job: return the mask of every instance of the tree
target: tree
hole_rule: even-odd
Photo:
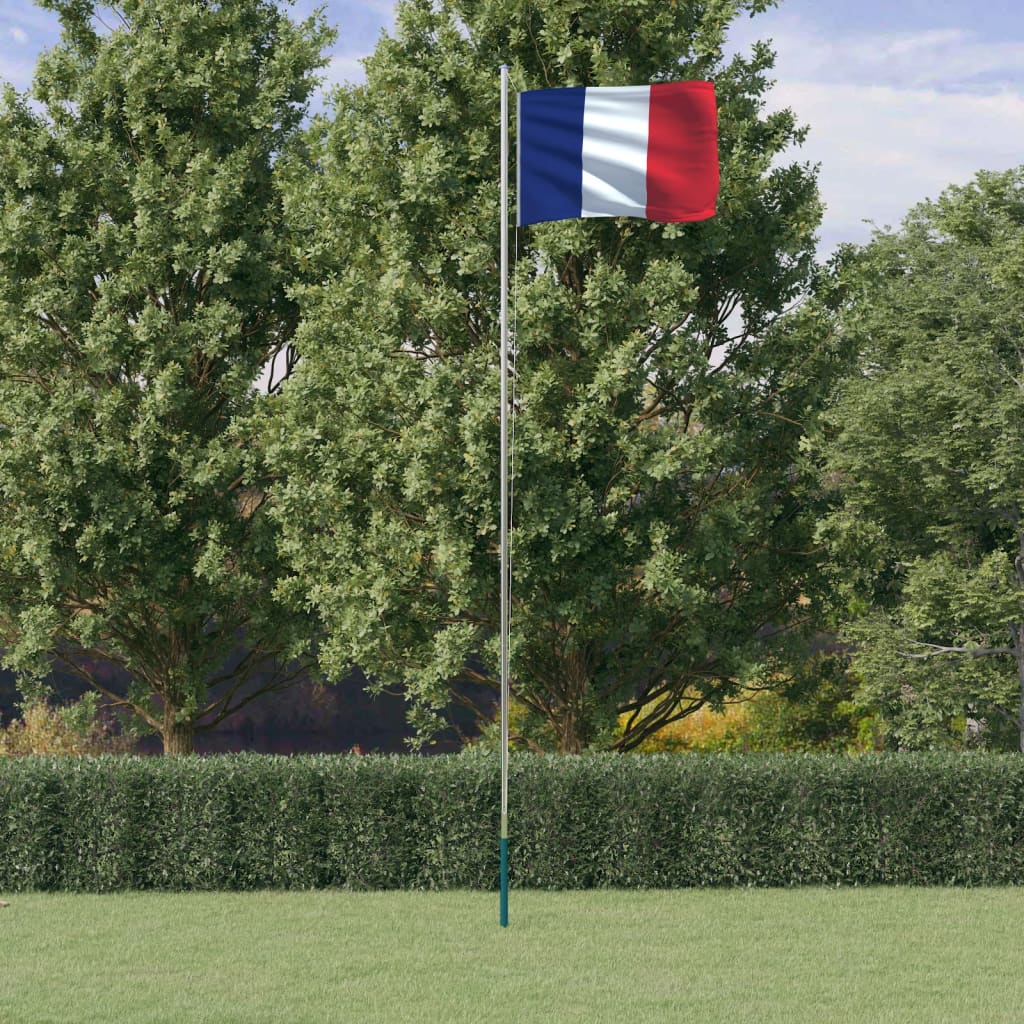
[[[32,102],[7,87],[0,105],[0,641],[6,664],[28,678],[41,678],[55,658],[68,663],[114,703],[125,704],[162,736],[166,753],[190,752],[195,730],[209,727],[260,693],[295,680],[309,632],[308,621],[274,603],[270,590],[284,571],[276,554],[275,527],[266,510],[267,474],[259,449],[256,381],[264,364],[289,341],[298,315],[285,290],[293,270],[277,165],[293,147],[329,34],[318,17],[297,25],[268,0],[225,3],[133,0],[102,8],[93,0],[45,0],[61,18],[62,41],[39,60]],[[119,664],[132,678],[127,697],[110,691],[87,661]]]
[[[553,731],[563,752],[600,745],[629,750],[663,725],[770,673],[809,611],[800,595],[814,591],[811,522],[801,490],[797,445],[829,375],[827,348],[809,350],[806,334],[772,326],[809,285],[819,204],[812,167],[772,164],[782,150],[804,137],[791,112],[761,113],[772,55],[765,44],[725,63],[720,52],[730,21],[768,6],[761,0],[670,4],[657,0],[523,0],[497,5],[471,0],[412,0],[399,5],[396,29],[366,62],[366,84],[335,93],[333,120],[316,133],[317,179],[292,199],[291,217],[306,216],[306,257],[324,280],[297,292],[304,320],[296,336],[300,365],[277,403],[272,456],[286,479],[273,493],[294,575],[279,588],[295,603],[315,606],[326,624],[321,660],[330,674],[356,663],[371,673],[375,687],[403,686],[422,741],[429,737],[459,678],[496,685],[498,577],[498,66],[508,61],[515,89],[713,78],[720,106],[722,185],[717,217],[704,223],[674,226],[618,218],[541,224],[516,233],[512,668],[516,698]]]
[[[843,382],[829,416],[830,433],[822,444],[825,472],[841,504],[821,528],[832,548],[845,602],[845,635],[858,646],[853,665],[863,678],[862,693],[885,713],[903,746],[925,746],[962,742],[965,724],[976,734],[983,721],[994,743],[1008,722],[1024,750],[1024,467],[1020,455],[1024,441],[1024,168],[1002,173],[979,173],[973,182],[914,208],[898,231],[879,231],[848,268],[848,302],[838,315],[838,328],[858,351],[859,370]]]

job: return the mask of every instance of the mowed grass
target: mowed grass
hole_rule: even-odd
[[[1024,1021],[1023,890],[871,888],[853,889],[511,892],[509,929],[497,927],[497,894],[303,892],[82,895],[12,893],[0,914],[0,1023],[5,1024],[305,1024],[363,1022],[570,1024],[669,1022],[792,1024],[915,1022],[1016,1022]]]

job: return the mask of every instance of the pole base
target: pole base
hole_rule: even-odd
[[[508,890],[509,886],[508,871],[508,837],[501,837],[500,845],[500,927],[508,927]]]

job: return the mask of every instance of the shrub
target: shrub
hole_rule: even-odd
[[[554,756],[516,753],[510,764],[511,879],[517,888],[646,888],[741,885],[1024,884],[1024,758],[992,754],[832,755],[614,755]],[[392,889],[496,888],[498,883],[499,767],[496,755],[475,752],[444,757],[314,756],[289,758],[247,754],[210,757],[34,757],[0,760],[0,890],[220,889],[307,888]]]
[[[22,708],[22,717],[0,728],[0,756],[12,757],[45,754],[58,754],[78,756],[129,752],[135,737],[120,730],[117,723],[98,710],[98,694],[88,694],[78,701],[61,706],[54,706],[42,699],[30,701]]]

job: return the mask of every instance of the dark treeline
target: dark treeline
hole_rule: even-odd
[[[344,680],[329,687],[305,680],[286,692],[268,695],[250,703],[209,730],[196,733],[195,748],[197,753],[221,753],[245,751],[273,754],[341,753],[399,753],[407,751],[406,739],[413,735],[406,719],[406,704],[400,695],[391,693],[369,696],[364,675],[356,670]],[[477,735],[473,714],[454,706],[450,713],[453,724],[429,749],[429,753],[445,753],[460,750],[465,739]],[[89,691],[86,684],[66,670],[54,669],[49,678],[54,703],[63,705],[76,701]],[[13,673],[0,669],[0,725],[7,726],[19,717],[21,699]],[[158,754],[163,750],[158,734],[140,736],[134,747],[137,753]],[[110,685],[115,689],[123,689],[127,680],[108,671]],[[475,693],[465,694],[471,699],[487,699],[478,687]]]

